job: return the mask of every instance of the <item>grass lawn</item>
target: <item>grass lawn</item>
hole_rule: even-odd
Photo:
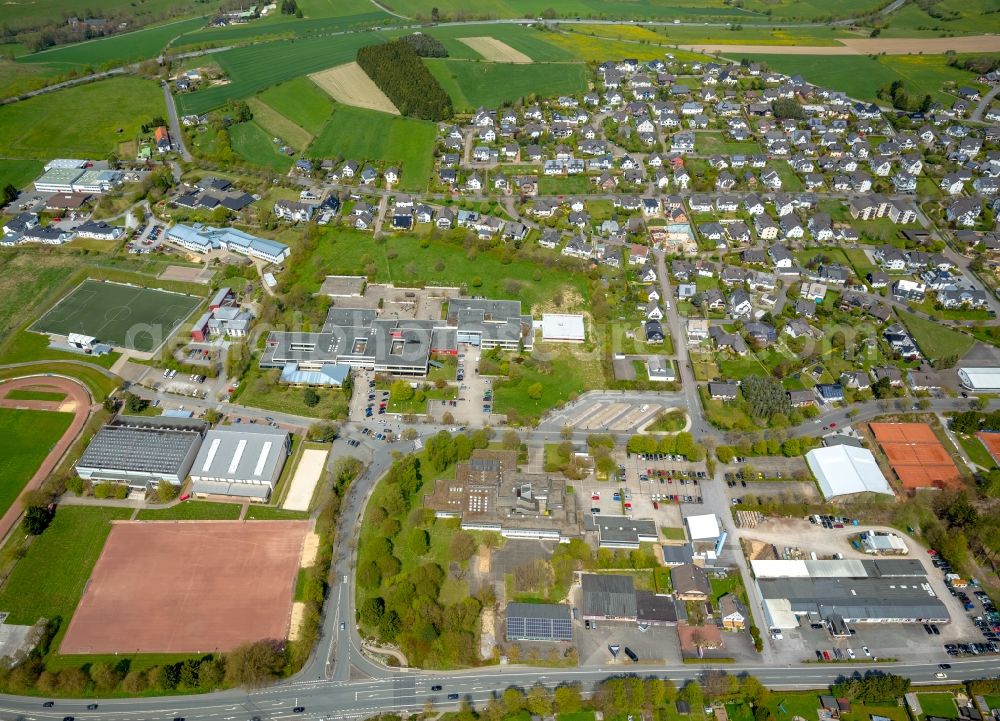
[[[65,399],[66,394],[61,392],[32,390],[24,389],[17,389],[7,393],[6,398],[10,400],[26,400],[49,401],[59,402]]]
[[[55,373],[72,377],[78,379],[86,385],[96,399],[103,400],[111,391],[117,387],[120,379],[116,377],[108,377],[96,369],[77,363],[65,363],[57,361],[40,361],[36,363],[0,369],[0,379],[12,378],[35,374]]]
[[[25,555],[17,564],[0,592],[0,608],[10,612],[7,622],[17,624],[32,624],[42,617],[61,617],[65,628],[82,594],[87,581],[111,528],[110,521],[127,519],[132,513],[131,509],[99,507],[62,506],[58,509],[50,527],[33,541]]]
[[[36,160],[14,159],[0,159],[0,188],[12,185],[16,188],[20,189],[26,186],[42,172],[43,163]]]
[[[310,157],[333,158],[340,156],[360,161],[369,160],[398,165],[401,170],[400,187],[405,190],[421,190],[426,188],[431,175],[436,127],[433,122],[401,117],[366,109],[337,105],[333,116],[310,147]]]
[[[557,721],[594,721],[595,717],[594,711],[589,710],[575,712],[561,713],[557,715]]]
[[[553,96],[583,92],[587,87],[586,67],[581,64],[519,64],[480,62],[450,59],[433,59],[426,62],[432,73],[452,98],[456,111],[471,111],[481,106],[495,107],[516,102],[529,95]]]
[[[229,129],[232,149],[234,153],[250,163],[271,168],[277,171],[285,172],[293,165],[293,159],[280,152],[279,146],[273,142],[273,136],[262,128],[256,121],[251,121],[234,125]]]
[[[494,412],[519,417],[522,422],[534,421],[550,409],[563,404],[584,391],[600,387],[603,382],[599,362],[578,357],[571,351],[553,350],[545,356],[550,364],[550,371],[544,373],[535,368],[521,365],[518,380],[499,380],[494,383]],[[537,400],[528,395],[528,388],[538,383],[541,387],[541,394]]]
[[[298,511],[286,510],[272,506],[267,506],[251,504],[244,519],[249,520],[258,520],[262,521],[271,520],[302,520],[309,518],[309,513],[304,511]]]
[[[268,410],[319,419],[338,419],[346,417],[348,401],[343,391],[336,389],[315,389],[321,400],[315,407],[306,406],[303,389],[291,388],[280,386],[272,380],[264,377],[258,369],[252,369],[242,380],[233,400],[241,404]]]
[[[686,534],[684,528],[670,527],[661,527],[660,530],[663,538],[667,540],[682,541],[686,540]]]
[[[517,298],[524,304],[522,312],[537,314],[538,306],[547,307],[560,290],[566,300],[563,312],[573,312],[583,309],[586,290],[585,278],[560,267],[545,267],[526,259],[516,259],[506,264],[493,252],[469,253],[460,245],[429,238],[422,240],[407,235],[395,236],[381,244],[372,242],[371,235],[346,229],[324,231],[316,249],[302,266],[288,271],[298,274],[293,286],[311,294],[318,290],[321,274],[366,274],[370,268],[376,282],[391,282],[401,286],[421,280],[429,285],[450,286],[470,285],[470,293],[491,298]],[[477,277],[481,285],[475,286]]]
[[[917,696],[924,716],[935,716],[943,718],[958,718],[958,713],[953,694],[946,692],[939,693],[918,693]]]
[[[73,418],[72,414],[47,411],[0,408],[0,516],[7,511],[55,444],[67,430]]]
[[[5,153],[13,156],[46,160],[57,157],[105,158],[123,140],[132,140],[139,132],[140,125],[153,117],[165,115],[163,93],[156,82],[133,77],[122,77],[82,85],[35,97],[12,104],[0,106],[0,138],[4,139]],[[73,123],[67,123],[67,118],[73,118]]]
[[[455,386],[447,386],[441,389],[433,388],[417,392],[423,396],[418,399],[416,392],[412,398],[405,400],[390,400],[387,407],[389,413],[414,414],[423,414],[427,412],[429,401],[436,400],[449,400],[457,398],[458,390]]]
[[[948,328],[932,321],[921,318],[905,311],[897,310],[897,313],[912,335],[915,342],[923,354],[929,359],[935,359],[951,355],[956,355],[960,358],[969,350],[975,341],[973,337]]]
[[[258,96],[260,100],[291,121],[315,136],[321,132],[333,112],[334,104],[330,97],[307,77],[299,77],[268,89]]]
[[[991,710],[994,709],[1000,708],[1000,695],[989,695],[984,697],[984,699]]]
[[[263,102],[258,98],[254,97],[247,100],[254,116],[254,121],[270,134],[281,139],[285,143],[299,151],[305,150],[313,140],[313,135],[284,116]]]
[[[233,503],[222,503],[188,500],[167,508],[159,509],[143,509],[138,512],[137,520],[154,521],[185,520],[235,520],[240,517],[241,505]]]
[[[674,433],[682,430],[686,424],[687,419],[685,413],[680,410],[672,410],[659,416],[651,425],[647,426],[646,431]]]
[[[543,176],[539,180],[539,194],[544,195],[578,195],[598,192],[588,176],[583,175],[565,176]]]
[[[726,139],[721,131],[696,132],[696,144],[699,154],[706,155],[723,154],[727,155],[738,154],[753,154],[762,152],[760,146],[757,142],[737,142]]]

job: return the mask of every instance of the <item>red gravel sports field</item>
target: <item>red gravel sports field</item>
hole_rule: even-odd
[[[175,522],[121,522],[114,525],[59,649],[62,654],[141,653],[191,653],[225,651],[247,642],[270,638],[283,639],[288,635],[294,589],[308,521],[179,521]]]

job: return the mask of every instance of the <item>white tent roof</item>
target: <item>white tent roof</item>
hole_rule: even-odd
[[[867,492],[894,495],[887,480],[880,470],[872,453],[867,449],[842,445],[815,449],[806,454],[806,460],[811,470],[816,477],[821,491],[826,499],[839,496]]]
[[[983,391],[1000,389],[1000,368],[992,367],[963,367],[958,370],[960,379],[963,385],[975,391]]]
[[[564,340],[576,340],[583,341],[585,337],[584,320],[582,315],[570,314],[543,314],[542,325],[543,339]]]
[[[691,541],[702,540],[713,540],[718,538],[721,532],[717,517],[714,513],[695,516],[689,516],[685,519],[687,523]]]

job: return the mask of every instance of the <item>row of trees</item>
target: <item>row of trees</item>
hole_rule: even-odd
[[[372,80],[393,103],[402,115],[436,121],[448,119],[454,113],[451,99],[423,63],[411,44],[401,39],[388,43],[360,48],[357,54],[357,62]]]
[[[658,436],[650,435],[636,435],[629,438],[626,446],[628,453],[645,454],[654,454],[659,453],[684,456],[688,461],[696,462],[704,460],[707,454],[703,445],[695,441],[691,433],[686,431],[671,435]]]
[[[820,445],[820,439],[813,437],[796,437],[780,440],[775,437],[765,439],[761,438],[753,442],[744,441],[735,446],[721,445],[715,449],[716,456],[721,463],[730,464],[736,456],[774,456],[797,457]]]
[[[0,687],[6,693],[36,693],[77,697],[101,694],[120,693],[138,695],[150,692],[207,692],[226,686],[243,686],[254,688],[272,682],[283,672],[288,663],[284,641],[266,640],[242,646],[224,655],[206,655],[172,663],[136,669],[131,659],[123,658],[114,663],[108,662],[88,663],[81,667],[68,667],[52,671],[45,667],[44,658],[61,623],[60,619],[48,620],[42,619],[30,631],[31,640],[38,642],[28,654],[21,654],[0,664]]]

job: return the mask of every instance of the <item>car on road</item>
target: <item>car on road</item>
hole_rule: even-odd
[[[951,669],[951,664],[947,663],[941,663],[940,665],[939,663],[939,668],[945,670]]]
[[[97,703],[90,703],[92,704],[88,704],[87,709],[90,710],[95,710],[99,707]]]
[[[52,701],[47,701],[42,704],[44,708],[50,708],[54,706],[54,702]]]
[[[346,622],[342,621],[340,623],[340,630],[342,631],[346,630]]]
[[[305,708],[301,706],[297,706],[292,709],[293,713],[300,714],[298,713],[303,713],[305,710]]]
[[[431,691],[439,691],[443,690],[441,685],[434,685],[432,686],[431,687]]]
[[[448,694],[448,700],[458,700],[459,698],[459,694],[455,693],[451,693],[453,694]]]
[[[946,674],[942,672],[939,672],[935,673],[935,678],[940,679],[947,679],[947,674]]]

